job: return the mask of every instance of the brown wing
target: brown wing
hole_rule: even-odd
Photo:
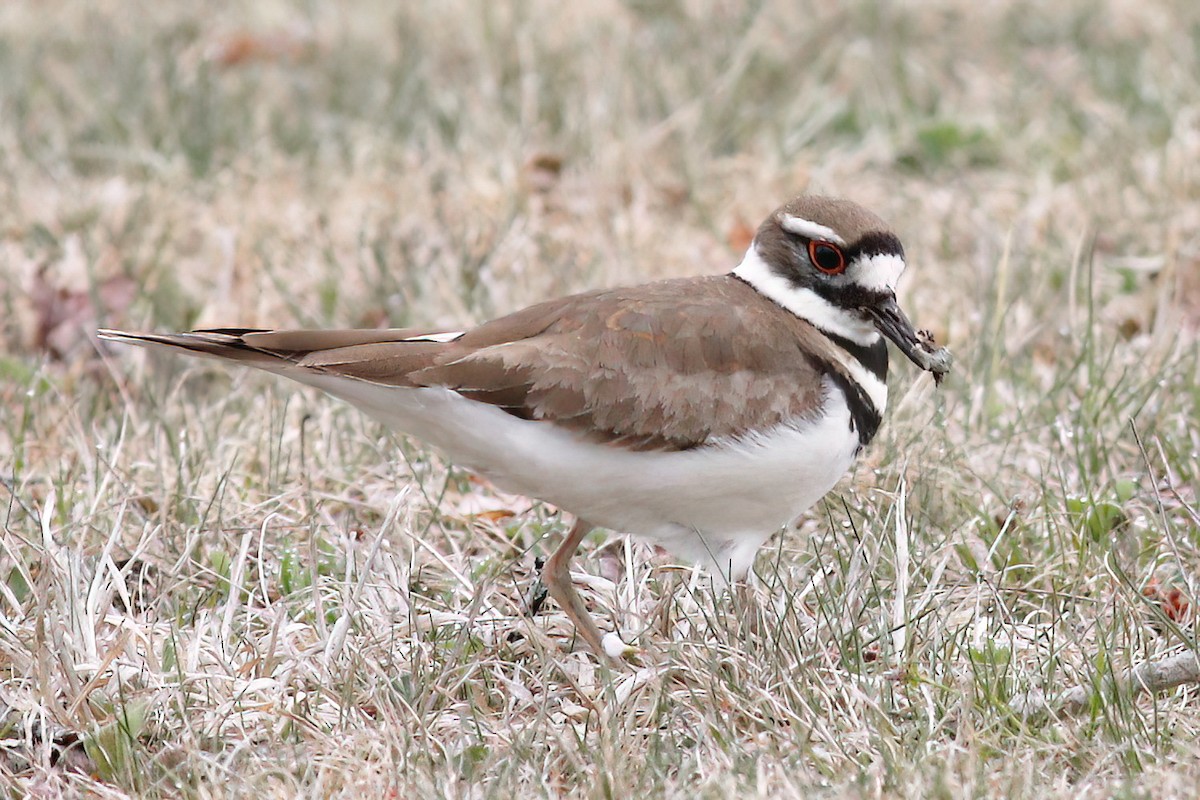
[[[334,374],[387,385],[414,387],[445,387],[528,420],[547,420],[605,443],[619,443],[638,449],[680,450],[698,446],[715,438],[739,436],[813,411],[821,401],[821,373],[831,359],[812,359],[804,350],[820,353],[832,346],[808,324],[786,313],[763,313],[763,298],[744,283],[727,275],[647,284],[631,288],[588,293],[542,303],[482,325],[448,342],[452,335],[420,330],[272,331],[221,329],[180,334],[136,334],[103,330],[103,338],[170,347],[293,375],[299,370]]]
[[[739,436],[812,411],[821,402],[820,368],[803,352],[802,342],[818,345],[824,340],[808,325],[787,314],[763,314],[763,297],[735,278],[718,277],[672,281],[577,296],[531,308],[481,326],[449,345],[431,366],[412,372],[408,379],[423,386],[445,386],[528,419],[547,420],[605,442],[618,442],[636,449],[688,449],[719,437]]]

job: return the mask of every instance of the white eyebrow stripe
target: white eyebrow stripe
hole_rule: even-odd
[[[846,244],[845,240],[829,227],[820,224],[797,216],[785,213],[781,216],[780,225],[785,231],[811,239],[829,241],[844,247]]]

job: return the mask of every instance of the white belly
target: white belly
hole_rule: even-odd
[[[592,442],[547,423],[519,419],[495,407],[468,400],[445,388],[407,389],[375,385],[344,378],[309,375],[302,380],[348,400],[393,429],[430,443],[454,462],[486,476],[502,488],[547,501],[598,526],[651,539],[683,557],[706,564],[725,577],[743,577],[765,539],[803,513],[833,487],[851,465],[859,444],[843,394],[827,382],[824,412],[812,420],[797,420],[760,435],[679,452],[630,451]]]

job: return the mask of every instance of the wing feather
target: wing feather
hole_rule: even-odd
[[[682,450],[731,437],[738,437],[816,412],[824,400],[822,376],[837,360],[819,355],[833,345],[807,323],[788,314],[762,314],[762,296],[731,275],[650,283],[632,288],[585,293],[536,305],[460,334],[417,329],[317,331],[296,330],[216,329],[179,334],[139,334],[103,330],[100,336],[144,345],[172,347],[303,378],[304,373],[330,374],[397,387],[443,387],[525,419],[550,422],[599,442],[650,450]]]
[[[764,315],[754,312],[763,299],[741,281],[724,276],[665,282],[568,298],[530,314],[528,327],[506,318],[480,327],[449,347],[466,351],[442,358],[409,376],[413,382],[427,386],[443,386],[485,402],[494,396],[502,407],[525,418],[550,421],[596,440],[642,449],[680,450],[701,446],[716,439],[739,436],[814,412],[823,401],[822,360],[809,357],[803,344],[818,346],[825,341],[806,323],[787,315]],[[507,337],[528,334],[515,342]]]

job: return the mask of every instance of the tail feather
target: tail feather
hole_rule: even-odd
[[[408,374],[431,365],[462,334],[412,329],[368,330],[270,330],[242,328],[216,328],[180,333],[145,333],[103,329],[98,332],[98,338],[146,347],[178,351],[240,364],[284,375],[306,383],[312,375],[334,376],[387,385],[412,386]]]
[[[147,333],[102,329],[96,333],[100,339],[159,349],[182,350],[194,355],[241,363],[265,369],[278,369],[296,361],[296,354],[264,349],[249,344],[244,337],[265,331],[229,328],[194,331],[185,333]]]

